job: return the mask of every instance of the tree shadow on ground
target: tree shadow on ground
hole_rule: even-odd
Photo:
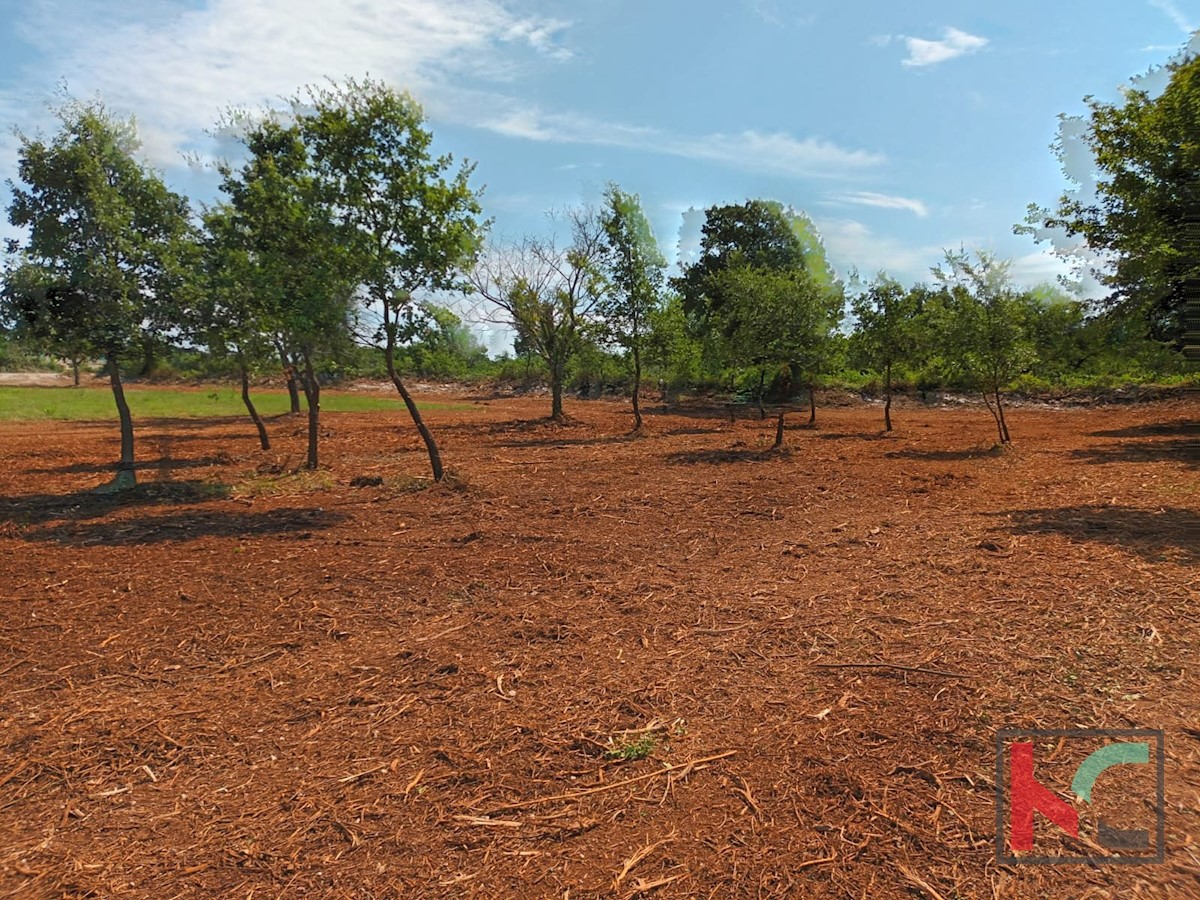
[[[607,435],[592,437],[567,438],[550,435],[543,438],[531,438],[519,440],[508,440],[498,442],[498,446],[509,448],[525,448],[536,447],[549,448],[573,446],[582,446],[629,443],[639,439],[639,435],[632,433],[617,435]]]
[[[34,525],[62,519],[78,520],[99,518],[122,509],[133,508],[192,504],[204,502],[225,496],[229,490],[228,485],[203,481],[165,481],[144,483],[128,490],[112,493],[98,493],[93,490],[81,491],[65,494],[34,494],[0,498],[0,522],[8,522],[23,526]]]
[[[1074,458],[1087,462],[1101,464],[1128,462],[1134,463],[1157,462],[1183,463],[1193,467],[1200,467],[1200,428],[1193,432],[1180,429],[1168,432],[1152,432],[1155,436],[1163,434],[1180,434],[1185,436],[1167,440],[1122,441],[1118,444],[1077,449],[1071,453]],[[1109,432],[1106,436],[1116,436],[1121,432]]]
[[[1200,563],[1200,512],[1179,508],[1152,510],[1130,507],[1092,505],[1070,507],[1016,510],[995,514],[1011,517],[1012,523],[1008,529],[1016,535],[1060,534],[1073,540],[1114,544],[1153,561],[1168,559],[1191,564]]]
[[[894,434],[882,430],[878,432],[869,432],[855,433],[837,432],[823,433],[817,436],[823,440],[834,440],[855,439],[867,441],[894,440]]]
[[[1194,440],[1200,440],[1200,423],[1178,421],[1176,422],[1150,423],[1118,429],[1093,432],[1089,434],[1090,437],[1113,438],[1166,437],[1175,436],[1190,437]]]
[[[1004,450],[998,446],[986,448],[978,447],[960,450],[921,450],[912,448],[884,453],[885,457],[890,458],[931,461],[960,461],[978,458],[995,458],[1003,455]]]
[[[729,464],[751,462],[765,462],[788,457],[791,452],[787,446],[780,448],[755,449],[749,448],[739,448],[704,450],[682,451],[669,454],[665,458],[669,464],[684,465],[707,464]]]
[[[234,461],[228,454],[219,453],[213,456],[189,459],[185,458],[163,458],[155,460],[139,460],[134,462],[133,467],[135,471],[154,470],[170,471],[178,469],[203,468],[207,467],[229,465]],[[27,474],[76,474],[116,472],[119,464],[112,462],[96,463],[80,462],[69,465],[26,469]]]
[[[43,541],[74,545],[126,546],[189,541],[210,536],[237,538],[288,535],[298,539],[311,537],[312,532],[329,528],[345,520],[346,514],[315,508],[278,508],[259,512],[252,512],[180,510],[160,515],[149,515],[110,521],[95,521],[87,523],[65,522],[43,528],[23,531],[21,538],[27,541]]]

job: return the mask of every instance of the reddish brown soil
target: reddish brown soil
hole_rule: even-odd
[[[989,452],[993,430],[983,409],[897,409],[897,432],[881,436],[878,408],[822,409],[816,429],[792,428],[787,455],[764,455],[774,424],[695,413],[648,415],[645,437],[628,439],[628,411],[616,401],[571,404],[572,427],[530,424],[547,400],[478,401],[471,411],[430,415],[458,484],[419,489],[426,465],[401,407],[395,414],[329,415],[320,477],[263,474],[252,428],[238,420],[141,423],[142,490],[122,503],[90,495],[117,451],[112,423],[0,426],[0,893],[17,896],[428,897],[1200,897],[1200,455],[1189,401],[1086,410],[1012,412],[1013,451]],[[1001,728],[1161,728],[1165,731],[1166,863],[1146,866],[999,866],[995,859],[994,735]],[[303,421],[278,419],[269,464],[302,460]],[[1080,759],[1072,747],[1039,750],[1038,776],[1061,788]],[[1071,853],[1082,849],[1039,817],[1039,849]],[[355,475],[384,475],[384,486],[350,488]],[[931,671],[825,666],[879,662]]]

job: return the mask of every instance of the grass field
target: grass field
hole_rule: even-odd
[[[59,420],[75,421],[116,419],[116,410],[111,390],[105,387],[0,387],[0,419],[12,421]],[[134,418],[210,418],[228,416],[244,416],[246,412],[238,391],[231,388],[207,388],[195,390],[127,387],[126,394]],[[364,395],[323,391],[321,398],[322,412],[365,412],[379,410],[403,410],[402,400],[395,394]],[[266,417],[288,412],[288,395],[281,391],[254,391],[252,398],[259,412]],[[457,411],[470,408],[469,404],[422,402],[422,410]]]

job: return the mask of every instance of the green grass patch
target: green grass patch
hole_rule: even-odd
[[[0,387],[0,420],[21,421],[52,420],[116,420],[116,409],[111,390],[105,387]],[[246,412],[238,391],[230,388],[187,390],[128,387],[125,392],[134,419],[243,417]],[[378,411],[405,412],[404,405],[398,394],[357,394],[322,391],[321,412],[369,412]],[[254,391],[251,396],[261,415],[270,416],[286,413],[289,408],[288,394],[282,391]],[[461,411],[475,409],[470,403],[421,402],[422,411]]]

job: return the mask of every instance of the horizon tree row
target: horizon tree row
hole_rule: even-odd
[[[308,467],[319,466],[320,363],[355,346],[373,346],[424,443],[435,481],[446,473],[436,441],[406,386],[400,359],[407,348],[450,321],[430,300],[439,293],[475,298],[487,306],[482,318],[511,328],[516,352],[541,361],[551,390],[550,418],[564,419],[563,393],[569,367],[588,353],[615,354],[629,367],[634,432],[642,428],[641,387],[647,367],[673,389],[706,382],[744,388],[765,416],[764,397],[808,397],[810,423],[816,419],[816,386],[849,368],[880,374],[885,430],[890,430],[895,379],[936,378],[978,390],[994,418],[1000,443],[1010,441],[1003,393],[1022,380],[1067,379],[1071,370],[1129,354],[1150,361],[1161,346],[1196,349],[1200,183],[1194,143],[1182,139],[1199,127],[1200,59],[1172,64],[1168,86],[1159,98],[1128,90],[1120,106],[1089,101],[1090,117],[1081,131],[1101,174],[1092,199],[1065,193],[1053,211],[1032,207],[1022,231],[1042,240],[1056,229],[1085,239],[1062,250],[1112,289],[1105,302],[1089,305],[1049,285],[1021,291],[1012,284],[1008,264],[987,252],[948,251],[929,284],[903,288],[881,271],[870,284],[836,277],[810,218],[775,201],[755,200],[707,208],[698,256],[683,262],[673,279],[637,195],[610,183],[599,209],[582,205],[551,215],[550,232],[509,243],[490,242],[472,164],[434,155],[422,108],[408,94],[371,79],[304,88],[282,110],[230,111],[219,124],[242,144],[240,161],[217,163],[221,199],[198,209],[137,158],[137,128],[97,102],[64,98],[56,111],[60,129],[49,139],[22,136],[8,219],[26,235],[8,244],[0,300],[0,320],[27,344],[75,362],[103,359],[120,420],[121,452],[112,491],[135,485],[133,420],[123,390],[123,374],[135,358],[149,359],[161,345],[200,347],[236,369],[244,403],[265,451],[271,442],[251,397],[251,374],[276,363],[285,375],[295,413],[303,393],[308,411]],[[783,443],[785,403],[779,411],[775,445]]]

